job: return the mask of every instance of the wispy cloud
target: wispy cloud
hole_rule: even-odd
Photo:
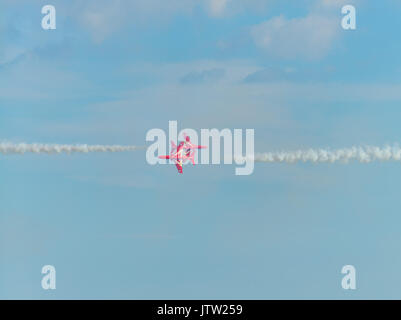
[[[225,70],[221,68],[214,68],[212,69],[204,70],[199,72],[195,71],[193,71],[187,74],[180,79],[180,82],[184,84],[202,83],[219,80],[220,79],[225,75]]]
[[[313,13],[305,17],[288,19],[281,15],[268,20],[251,28],[251,35],[256,45],[269,54],[284,58],[296,58],[319,59],[326,55],[332,47],[333,43],[337,38],[340,30],[338,19],[329,16],[325,16]]]
[[[308,69],[291,67],[282,67],[272,66],[252,73],[245,77],[244,82],[247,83],[260,83],[267,82],[265,83],[284,82],[317,82],[327,80],[334,70],[328,67],[319,69],[309,68]]]
[[[227,4],[230,0],[209,0],[210,11],[213,16],[219,16],[223,13],[225,9]]]

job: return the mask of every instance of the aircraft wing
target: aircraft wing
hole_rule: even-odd
[[[174,156],[168,155],[161,155],[163,156],[159,156],[158,158],[163,159],[175,159],[176,165],[178,172],[182,174],[183,172],[182,162],[181,164],[179,163],[183,161],[182,160],[179,162],[178,163],[177,159],[181,159],[183,158],[181,156],[173,155]]]
[[[207,148],[206,146],[196,145],[191,144],[193,143],[188,143],[187,141],[187,148],[190,149],[203,149]]]
[[[182,165],[177,162],[176,161],[176,166],[179,173],[182,174],[183,173],[183,169]]]
[[[181,158],[176,155],[170,156],[172,155],[161,155],[163,156],[159,156],[158,158],[163,159],[176,159]]]

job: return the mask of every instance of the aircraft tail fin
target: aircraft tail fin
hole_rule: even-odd
[[[195,165],[194,156],[195,152],[192,152],[190,156],[189,157],[190,162],[191,161],[193,165]]]

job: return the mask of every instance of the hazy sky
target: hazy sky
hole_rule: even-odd
[[[125,1],[87,0],[19,1],[3,0],[0,4],[0,141],[22,142],[145,145],[145,133],[152,128],[168,129],[168,120],[177,120],[180,128],[255,128],[255,148],[257,152],[325,147],[334,148],[368,144],[381,146],[401,141],[401,43],[399,39],[401,3],[395,0],[296,0],[169,0]],[[184,166],[184,175],[178,175],[174,166],[149,166],[144,151],[117,154],[35,155],[0,155],[0,298],[109,298],[113,299],[176,298],[268,299],[273,298],[400,298],[401,272],[401,197],[401,164],[393,162],[365,164],[257,164],[251,176],[234,176],[234,165]],[[357,290],[348,292],[341,288],[341,267],[354,264],[357,274]],[[341,8],[345,3],[356,6],[357,30],[343,30]],[[55,5],[57,30],[43,30],[41,7],[47,4]],[[43,265],[53,265],[56,269],[57,289],[45,291],[41,286]]]

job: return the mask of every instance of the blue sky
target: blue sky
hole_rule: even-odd
[[[0,5],[0,137],[2,141],[23,142],[145,145],[146,132],[153,128],[168,129],[168,120],[177,120],[180,128],[254,128],[256,152],[315,147],[347,147],[366,144],[383,145],[400,141],[401,63],[401,43],[396,39],[400,26],[401,4],[395,0],[373,1],[311,0],[300,1],[279,0],[217,0],[79,1],[4,1]],[[401,168],[399,163],[343,164],[257,164],[251,176],[235,176],[233,165],[188,166],[180,176],[173,167],[147,165],[144,151],[120,154],[34,155],[0,155],[0,298],[46,299],[97,298],[124,299],[197,298],[268,299],[287,298],[309,299],[400,298],[399,289],[401,282],[400,184]],[[341,267],[348,264],[355,265],[357,274],[357,291],[346,291],[341,288]],[[348,31],[341,29],[341,6],[352,3],[356,8],[357,30]],[[57,289],[46,291],[41,288],[41,267],[47,264],[54,265],[57,273]],[[50,3],[56,7],[57,30],[41,29],[41,7]]]

